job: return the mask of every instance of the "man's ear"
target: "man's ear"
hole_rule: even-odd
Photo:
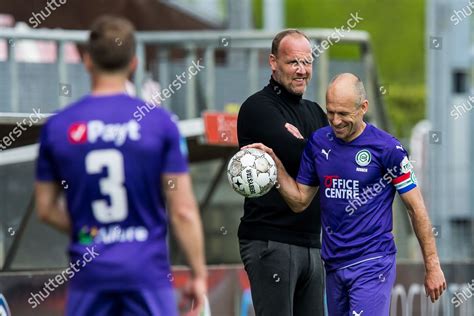
[[[277,66],[277,60],[276,62],[277,57],[273,54],[270,54],[269,57],[269,63],[273,73],[274,71],[275,73]]]
[[[88,52],[84,52],[83,57],[83,62],[86,69],[89,73],[92,73],[93,69],[94,68],[92,59],[89,53]]]
[[[135,71],[137,67],[138,63],[138,58],[134,55],[128,66],[129,74],[133,74]]]
[[[364,114],[366,114],[368,110],[369,105],[369,101],[367,99],[363,101],[361,105],[361,108]]]

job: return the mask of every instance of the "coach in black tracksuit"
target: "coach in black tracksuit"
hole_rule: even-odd
[[[244,213],[238,231],[241,257],[250,280],[254,308],[258,316],[313,316],[324,315],[323,297],[324,289],[323,267],[320,255],[320,237],[321,231],[319,197],[314,198],[312,202],[304,212],[296,214],[290,208],[275,187],[270,192],[260,198],[245,198]],[[262,90],[249,97],[242,105],[238,118],[238,137],[240,146],[260,142],[272,148],[280,159],[291,176],[296,179],[303,150],[307,140],[314,131],[328,124],[325,113],[316,103],[303,99],[302,96],[311,77],[311,48],[308,38],[298,30],[288,30],[278,33],[272,43],[272,52],[269,59],[272,72],[270,83]]]

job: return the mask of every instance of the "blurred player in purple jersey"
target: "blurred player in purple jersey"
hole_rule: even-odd
[[[67,315],[159,315],[164,316],[177,315],[177,307],[170,278],[170,266],[166,241],[168,216],[192,270],[192,277],[187,289],[196,310],[201,309],[206,291],[206,273],[201,222],[193,192],[185,154],[178,129],[170,114],[161,108],[156,108],[139,122],[132,118],[138,106],[144,106],[144,101],[125,95],[125,82],[136,67],[134,28],[128,21],[118,17],[103,16],[93,24],[83,62],[91,76],[92,92],[49,119],[43,128],[37,165],[36,202],[38,215],[44,222],[71,235],[69,250],[71,265],[76,273],[70,275],[67,309]],[[95,254],[87,265],[81,260],[86,252]],[[66,203],[60,201],[65,193]],[[165,201],[169,214],[165,209]]]
[[[339,316],[353,315],[374,316],[389,315],[391,289],[395,281],[396,267],[395,257],[396,249],[392,232],[393,225],[392,204],[396,190],[406,206],[422,251],[425,268],[425,289],[432,302],[436,301],[446,288],[446,282],[440,266],[431,224],[406,151],[397,139],[363,120],[368,108],[365,89],[360,79],[352,74],[346,73],[338,75],[331,81],[326,96],[327,114],[330,126],[317,130],[309,140],[304,151],[296,181],[289,176],[273,150],[261,144],[253,144],[247,147],[255,147],[266,151],[275,159],[278,169],[279,190],[294,212],[303,212],[320,188],[321,217],[323,231],[322,254],[327,274],[326,283],[329,314]]]

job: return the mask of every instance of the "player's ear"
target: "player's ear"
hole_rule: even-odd
[[[129,68],[128,66],[129,72],[130,74],[134,73],[136,69],[138,64],[138,60],[136,56],[135,54],[129,64]]]
[[[91,57],[89,53],[88,52],[84,52],[83,56],[83,60],[84,66],[89,73],[91,73],[93,69],[93,62]]]
[[[361,108],[363,112],[364,115],[368,110],[369,103],[367,99],[363,101],[361,105]]]
[[[276,56],[274,54],[270,54],[269,57],[269,63],[272,70],[272,72],[276,71]]]

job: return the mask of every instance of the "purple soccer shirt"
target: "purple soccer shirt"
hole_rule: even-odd
[[[392,232],[393,225],[392,206],[395,190],[402,194],[416,187],[416,180],[407,153],[398,140],[389,134],[368,123],[362,134],[352,141],[347,143],[337,138],[329,126],[320,129],[313,133],[305,148],[296,182],[311,186],[319,186],[323,235],[322,255],[327,271],[341,268],[379,256],[397,253]]]
[[[145,101],[122,94],[107,96],[86,96],[49,119],[42,130],[36,177],[38,181],[52,181],[62,184],[65,188],[67,206],[72,223],[71,241],[69,249],[71,265],[81,261],[84,253],[93,248],[98,255],[89,263],[73,270],[79,270],[70,281],[74,288],[92,290],[157,288],[171,285],[168,276],[170,269],[166,242],[167,222],[161,176],[165,173],[188,173],[187,160],[179,132],[169,113],[161,108],[155,108],[139,121],[133,120],[133,114]]]

